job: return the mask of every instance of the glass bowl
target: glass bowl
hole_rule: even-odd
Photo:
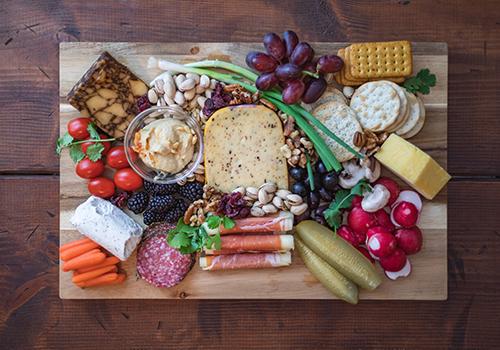
[[[144,179],[151,182],[162,184],[169,184],[179,182],[189,177],[201,163],[203,155],[203,137],[202,132],[196,120],[192,117],[179,109],[170,107],[159,107],[155,106],[145,110],[136,116],[127,128],[124,140],[126,158],[133,169]],[[188,125],[195,133],[198,138],[198,140],[194,146],[194,151],[192,160],[179,172],[175,173],[168,173],[160,171],[150,167],[143,162],[140,156],[133,160],[131,154],[131,149],[135,146],[134,142],[135,134],[152,122],[164,118],[171,118],[179,120]]]

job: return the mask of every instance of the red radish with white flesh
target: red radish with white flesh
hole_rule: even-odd
[[[368,242],[368,241],[373,235],[378,233],[391,234],[387,229],[381,226],[377,226],[368,230],[366,236],[366,242]]]
[[[377,185],[378,184],[382,185],[388,189],[390,193],[390,197],[388,202],[387,205],[391,206],[397,199],[399,196],[401,191],[397,183],[392,179],[384,177],[382,177],[373,183],[373,185]]]
[[[420,196],[417,192],[410,190],[405,190],[403,191],[402,191],[397,199],[392,206],[394,207],[395,206],[399,203],[404,201],[405,202],[409,202],[415,205],[415,206],[420,213],[422,210],[423,204]]]
[[[396,280],[399,277],[408,277],[412,270],[412,266],[409,260],[410,259],[406,259],[406,263],[404,267],[400,270],[395,272],[384,270],[385,274],[388,278],[392,280]]]
[[[403,201],[394,206],[391,212],[391,219],[392,223],[398,227],[405,227],[407,228],[415,226],[419,221],[420,217],[420,213],[416,207],[413,203]]]
[[[357,248],[359,246],[359,242],[358,238],[354,235],[352,230],[349,226],[345,225],[342,225],[337,231],[337,235],[338,235],[343,238],[349,243],[355,247]]]
[[[353,231],[353,235],[358,239],[360,245],[361,244],[365,244],[366,239],[366,235],[359,233],[355,231]]]
[[[379,226],[381,226],[385,228],[391,233],[395,230],[395,226],[391,221],[390,215],[383,209],[381,209],[377,211],[376,210],[375,215]]]
[[[365,212],[360,205],[357,205],[349,212],[348,217],[348,223],[351,229],[362,234],[366,234],[369,229],[377,225],[377,221],[375,217],[374,213]]]
[[[359,251],[373,264],[375,263],[375,259],[373,259],[369,252],[366,248],[362,247],[357,247],[358,251]]]
[[[394,233],[394,237],[396,238],[398,246],[404,251],[406,255],[411,255],[416,253],[420,251],[422,247],[423,239],[422,233],[420,229],[416,226],[409,228],[403,228],[397,229]]]
[[[379,263],[384,270],[391,272],[397,272],[401,270],[405,266],[407,258],[404,252],[400,247],[396,247],[394,251],[389,255],[385,257],[379,259]]]
[[[397,246],[397,242],[395,238],[392,234],[382,233],[376,233],[369,238],[367,246],[369,251],[375,256],[381,258],[385,257],[393,253]]]

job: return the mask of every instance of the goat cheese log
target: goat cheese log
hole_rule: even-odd
[[[143,232],[142,227],[120,209],[104,199],[94,196],[90,196],[87,201],[78,206],[74,214],[70,219],[71,224],[81,233],[100,245],[122,261],[127,260],[140,242]]]

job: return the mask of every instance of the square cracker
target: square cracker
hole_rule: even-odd
[[[411,43],[408,41],[396,41],[392,42],[383,42],[355,44],[351,45],[350,50],[350,56],[349,60],[351,69],[350,74],[353,78],[360,79],[376,78],[381,77],[404,77],[412,74],[412,56]]]

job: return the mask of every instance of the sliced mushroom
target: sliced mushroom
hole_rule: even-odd
[[[372,157],[364,157],[361,161],[357,158],[351,160],[347,162],[342,163],[344,170],[339,177],[339,182],[340,186],[346,189],[349,189],[355,186],[361,179],[365,178],[371,183],[375,182],[379,178],[381,169],[380,164],[377,160]]]
[[[385,186],[378,184],[374,186],[373,191],[363,198],[361,203],[362,209],[368,212],[375,212],[382,208],[386,206],[390,197],[390,193]]]

